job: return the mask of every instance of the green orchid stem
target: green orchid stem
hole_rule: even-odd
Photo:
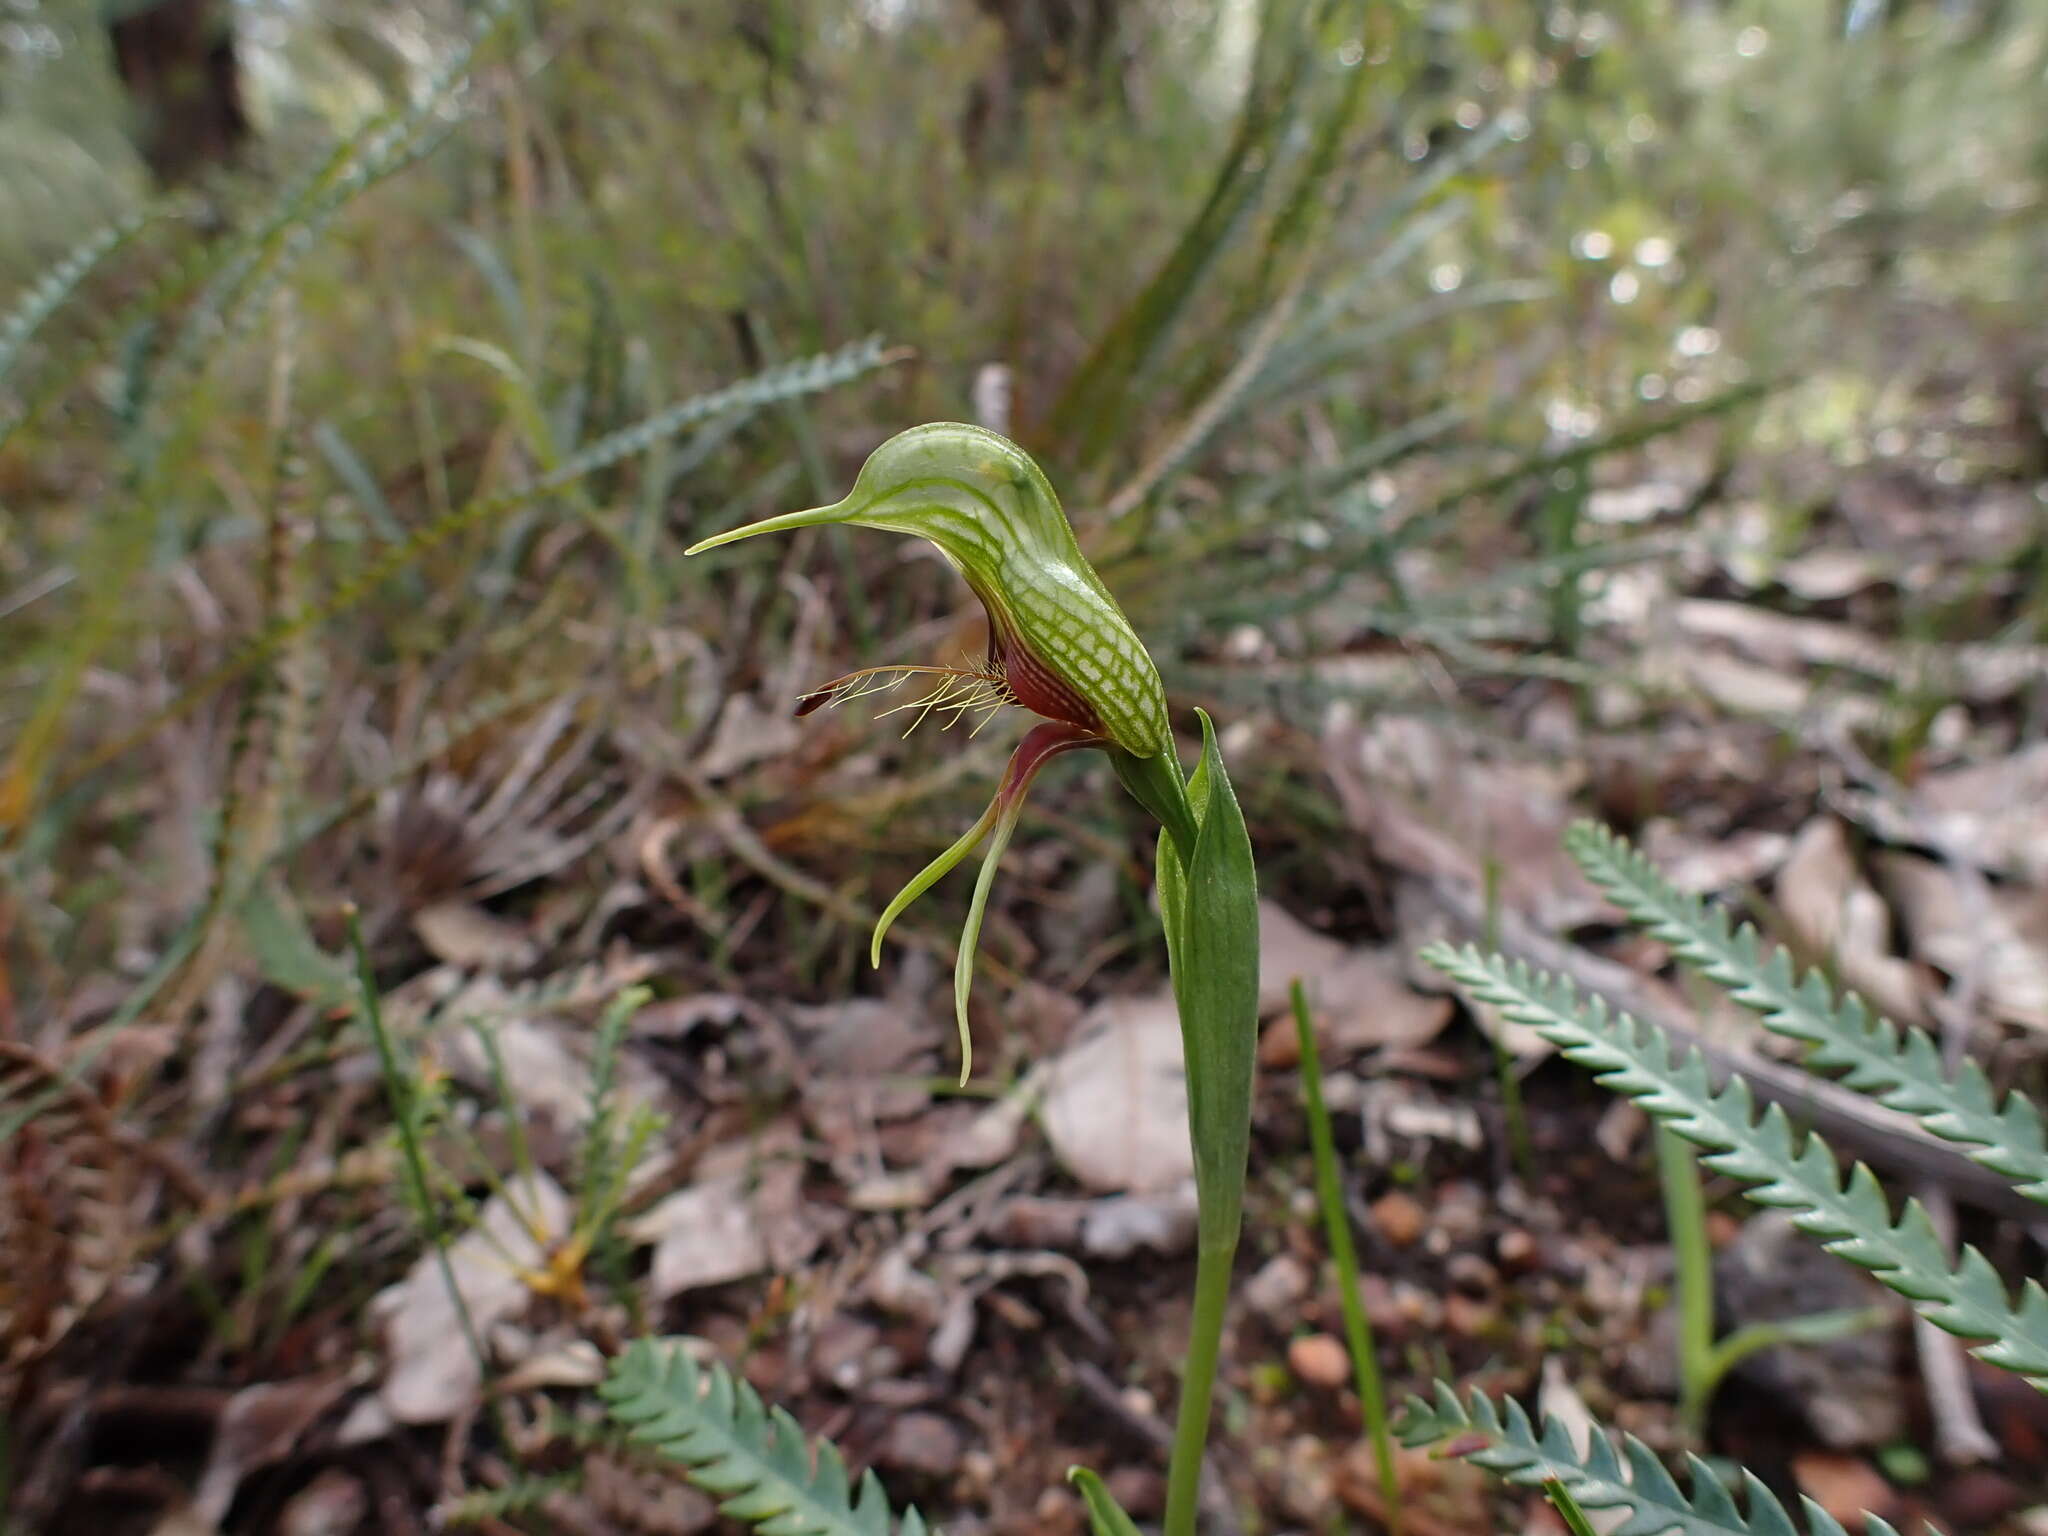
[[[1195,1536],[1202,1472],[1225,1314],[1232,1280],[1237,1239],[1234,1229],[1226,1240],[1204,1240],[1199,1244],[1189,1337],[1169,1469],[1164,1536]]]

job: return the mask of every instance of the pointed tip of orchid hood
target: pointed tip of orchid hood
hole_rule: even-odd
[[[829,505],[781,514],[717,534],[694,543],[683,552],[689,556],[761,534],[782,532],[800,528],[851,521],[845,501]]]

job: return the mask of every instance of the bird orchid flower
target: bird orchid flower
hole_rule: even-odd
[[[908,883],[879,918],[872,943],[876,962],[889,924],[916,898],[987,840],[956,963],[955,998],[965,1084],[969,1065],[967,1006],[977,941],[996,866],[1014,830],[1031,780],[1051,757],[1086,746],[1104,750],[1124,787],[1162,824],[1154,864],[1162,927],[1182,1036],[1197,1203],[1197,1267],[1181,1402],[1168,1478],[1165,1529],[1172,1536],[1193,1536],[1205,1441],[1243,1204],[1258,1034],[1259,932],[1256,870],[1250,836],[1207,714],[1200,714],[1203,750],[1194,770],[1182,778],[1157,667],[1083,554],[1052,487],[1030,457],[1003,437],[977,427],[942,422],[905,431],[876,449],[842,502],[772,518],[702,541],[688,554],[761,533],[843,522],[914,534],[931,541],[983,602],[990,622],[987,658],[978,665],[873,667],[830,682],[800,699],[797,714],[924,675],[937,679],[928,695],[901,708],[953,717],[1015,703],[1043,717],[1022,737],[989,807],[964,835]],[[1120,1517],[1096,1530],[1135,1528]]]
[[[986,660],[974,667],[895,666],[868,668],[824,684],[799,700],[797,714],[924,676],[938,679],[929,694],[901,708],[958,717],[1016,704],[1042,717],[1016,747],[993,800],[973,826],[910,881],[886,908],[874,929],[870,960],[878,965],[886,931],[913,901],[988,840],[955,963],[955,1001],[965,1083],[971,1060],[967,1010],[977,943],[995,871],[1017,824],[1030,782],[1052,757],[1086,746],[1107,750],[1125,783],[1179,835],[1192,836],[1193,825],[1177,766],[1162,682],[1150,655],[1081,550],[1052,485],[1026,452],[996,432],[963,423],[934,423],[904,431],[881,445],[864,464],[849,495],[835,504],[776,516],[700,541],[688,555],[756,535],[828,524],[849,524],[917,535],[933,543],[983,603],[990,625]]]

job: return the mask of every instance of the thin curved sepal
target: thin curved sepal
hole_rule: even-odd
[[[978,941],[997,865],[1015,831],[1029,787],[1044,764],[1064,751],[1104,744],[1098,735],[1065,722],[1041,722],[1026,734],[1014,751],[993,800],[967,832],[914,877],[889,904],[877,922],[871,944],[871,963],[879,967],[883,937],[906,908],[965,858],[986,836],[988,840],[956,956],[955,979],[956,1016],[962,1053],[960,1083],[964,1086],[971,1072],[971,1043],[967,1011]]]
[[[951,846],[935,858],[897,893],[877,920],[871,940],[871,965],[879,969],[885,936],[896,920],[911,904],[966,858],[983,839],[998,819],[999,799],[992,801],[972,826]]]
[[[954,996],[961,1051],[960,1086],[965,1087],[971,1074],[971,1043],[968,1009],[979,938],[996,871],[1021,816],[1022,795],[1002,805],[981,864],[957,950],[954,980]]]

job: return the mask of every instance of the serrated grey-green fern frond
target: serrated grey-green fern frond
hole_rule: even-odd
[[[906,1536],[923,1536],[928,1528],[916,1509],[907,1509],[896,1525],[874,1473],[865,1474],[856,1493],[839,1452],[828,1440],[817,1441],[815,1460],[800,1426],[782,1409],[767,1409],[756,1392],[716,1363],[699,1367],[680,1339],[636,1341],[618,1358],[600,1389],[612,1418],[636,1439],[681,1465],[688,1480],[719,1499],[722,1513],[755,1526],[766,1536],[887,1536],[894,1529]]]
[[[190,372],[203,371],[316,244],[322,232],[347,205],[368,188],[414,160],[414,149],[468,75],[476,53],[513,15],[512,0],[490,0],[471,35],[418,95],[372,118],[341,139],[320,164],[291,184],[252,231],[229,242],[223,257],[184,318],[159,367],[160,379],[173,381]],[[153,440],[142,445],[145,462],[156,446]]]
[[[96,266],[145,227],[151,215],[146,211],[135,213],[101,229],[79,243],[32,284],[0,323],[0,382],[4,382],[22,356],[28,341],[60,308]]]
[[[1953,1077],[1944,1070],[1940,1047],[1926,1031],[1878,1016],[1852,991],[1839,995],[1817,970],[1800,975],[1783,949],[1768,950],[1752,925],[1734,926],[1728,914],[1676,889],[1630,843],[1596,823],[1580,822],[1566,832],[1565,845],[1588,878],[1637,923],[1668,946],[1685,964],[1729,990],[1734,1000],[1757,1012],[1768,1028],[1812,1046],[1807,1065],[1840,1075],[1842,1083],[1892,1108],[1918,1117],[1931,1133],[1964,1146],[1974,1160],[2019,1182],[2021,1195],[2048,1204],[2048,1138],[2039,1109],[2021,1092],[2000,1097],[1978,1064],[1967,1059]]]
[[[442,1506],[439,1512],[440,1521],[447,1526],[457,1528],[505,1521],[509,1517],[534,1511],[557,1494],[573,1493],[581,1487],[583,1479],[580,1470],[562,1473],[520,1476],[500,1488],[471,1491]]]
[[[1716,1091],[1705,1060],[1695,1048],[1676,1060],[1664,1031],[1580,994],[1570,982],[1506,959],[1438,944],[1423,950],[1423,957],[1512,1021],[1533,1027],[1609,1088],[1635,1100],[1656,1119],[1707,1150],[1706,1165],[1745,1183],[1750,1201],[1791,1211],[1795,1224],[1833,1253],[1865,1268],[1939,1326],[1971,1342],[1974,1353],[2048,1391],[2048,1291],[2028,1280],[2015,1307],[1996,1271],[1977,1250],[1966,1246],[1952,1269],[1943,1243],[1918,1201],[1909,1201],[1895,1223],[1885,1191],[1870,1170],[1859,1162],[1844,1181],[1831,1151],[1817,1135],[1801,1135],[1775,1103],[1758,1116],[1748,1084],[1737,1074]]]
[[[693,424],[729,413],[754,410],[844,384],[892,361],[879,339],[870,338],[836,351],[772,368],[744,381],[684,400],[631,427],[607,435],[523,487],[482,496],[455,507],[417,530],[405,541],[385,547],[317,603],[305,606],[252,635],[229,659],[185,688],[176,698],[83,759],[63,781],[71,784],[105,765],[227,683],[263,663],[300,636],[353,609],[394,576],[467,529],[485,524],[563,489],[580,478],[639,453]]]
[[[1686,1456],[1689,1494],[1640,1440],[1627,1435],[1618,1454],[1607,1434],[1596,1427],[1584,1456],[1579,1453],[1565,1424],[1547,1418],[1539,1432],[1522,1406],[1511,1398],[1500,1405],[1478,1390],[1462,1401],[1452,1386],[1438,1381],[1431,1401],[1412,1397],[1395,1429],[1410,1447],[1478,1437],[1486,1443],[1465,1457],[1516,1485],[1536,1486],[1555,1478],[1587,1509],[1626,1512],[1620,1524],[1603,1527],[1614,1536],[1800,1536],[1784,1505],[1751,1473],[1743,1471],[1743,1501],[1739,1505],[1713,1471],[1695,1456]],[[1802,1500],[1810,1536],[1846,1536],[1843,1526],[1810,1500]],[[1868,1536],[1898,1536],[1893,1527],[1869,1514],[1863,1527]]]

